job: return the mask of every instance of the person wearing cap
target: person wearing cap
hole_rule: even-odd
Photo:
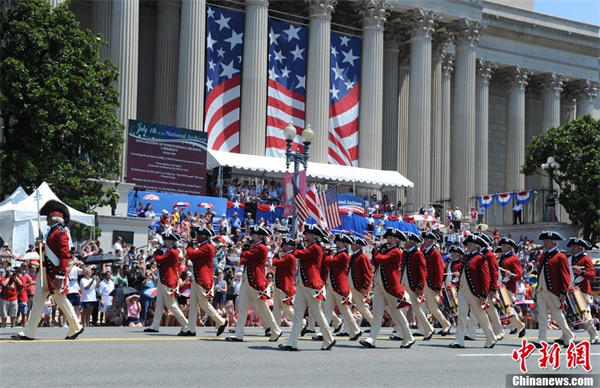
[[[244,327],[246,323],[249,308],[251,307],[259,316],[264,324],[269,327],[271,331],[270,342],[276,342],[282,334],[282,332],[267,304],[268,295],[269,289],[265,271],[265,267],[267,262],[268,250],[266,243],[266,238],[271,235],[270,231],[263,227],[255,225],[249,229],[252,245],[243,250],[240,260],[240,264],[244,266],[243,278],[239,298],[239,312],[234,335],[226,338],[227,341],[234,342],[242,342]]]
[[[157,287],[156,305],[154,318],[152,325],[144,330],[144,332],[154,333],[158,333],[161,319],[164,308],[167,307],[173,314],[180,324],[182,330],[187,327],[188,321],[180,309],[177,300],[179,293],[179,251],[175,243],[181,239],[178,235],[168,231],[161,234],[166,251],[159,250],[155,252],[155,261],[157,265],[159,276]]]
[[[538,267],[538,283],[534,298],[537,302],[539,319],[539,326],[538,337],[540,341],[547,341],[547,335],[548,327],[546,318],[547,318],[548,311],[562,331],[561,338],[565,347],[568,347],[575,338],[574,334],[570,329],[563,313],[561,307],[566,301],[566,296],[570,286],[571,281],[569,261],[565,255],[558,248],[558,241],[565,240],[564,236],[558,232],[550,231],[543,231],[537,239],[542,240],[543,252]],[[542,348],[541,343],[535,343],[535,347]]]
[[[571,286],[578,286],[587,305],[588,314],[591,316],[591,311],[590,306],[593,302],[592,288],[590,282],[595,279],[595,272],[594,265],[590,257],[585,254],[585,251],[592,249],[592,244],[583,239],[571,237],[567,245],[570,249],[571,254],[570,259],[571,268],[573,272]],[[595,329],[593,319],[589,319],[584,325],[590,336],[590,344],[597,344],[599,340],[598,333]]]
[[[451,257],[447,264],[445,273],[447,274],[446,281],[446,286],[456,285],[458,284],[461,268],[466,253],[463,248],[462,248],[457,245],[452,245],[449,250]]]
[[[294,284],[294,273],[296,266],[296,258],[294,255],[295,243],[294,239],[287,237],[283,237],[280,244],[281,250],[276,253],[272,260],[273,267],[275,267],[275,273],[274,277],[275,283],[275,289],[273,295],[273,315],[277,323],[282,323],[282,312],[292,320],[294,320],[293,301],[296,291]]]
[[[377,337],[381,328],[384,312],[386,309],[395,322],[399,323],[403,336],[403,341],[400,348],[410,348],[415,342],[410,329],[405,313],[402,309],[412,303],[409,294],[405,290],[400,281],[399,268],[402,262],[402,253],[399,246],[401,242],[407,240],[406,235],[401,231],[395,228],[388,228],[383,236],[387,239],[387,243],[373,250],[373,261],[375,266],[373,290],[373,323],[369,337],[358,342],[368,348],[375,348]]]
[[[78,319],[73,307],[66,296],[68,280],[67,272],[70,261],[70,241],[69,230],[65,225],[70,221],[70,212],[66,205],[56,200],[49,200],[40,210],[40,216],[46,216],[47,223],[50,228],[46,238],[46,242],[44,247],[43,270],[37,278],[35,284],[35,291],[29,320],[23,331],[10,337],[19,340],[31,340],[35,339],[37,328],[42,315],[47,296],[51,294],[58,307],[63,311],[69,326],[69,332],[65,339],[74,340],[85,330]]]
[[[486,241],[481,237],[474,235],[469,235],[464,241],[469,252],[461,268],[459,279],[458,302],[458,321],[455,341],[448,346],[454,348],[465,348],[464,343],[469,311],[474,315],[485,334],[487,339],[485,348],[493,348],[496,342],[496,340],[488,318],[483,309],[487,302],[488,295],[490,284],[490,278],[489,265],[487,260],[480,252],[481,248],[487,245]]]
[[[502,253],[498,261],[499,267],[503,271],[502,281],[505,285],[513,304],[516,300],[517,288],[517,283],[522,277],[522,266],[520,260],[515,254],[514,250],[518,248],[518,244],[513,240],[507,237],[502,237],[499,241],[500,247],[499,247]],[[526,334],[525,324],[519,319],[516,313],[509,318],[511,323],[518,333],[518,337],[521,338]]]
[[[451,327],[451,323],[447,320],[439,309],[438,304],[444,281],[444,265],[441,253],[434,245],[438,240],[438,235],[431,231],[426,231],[421,234],[423,241],[423,253],[426,261],[427,269],[427,280],[425,288],[425,299],[428,310],[438,321],[442,327],[439,333],[443,336],[449,335]]]
[[[210,240],[216,235],[213,230],[203,227],[192,229],[192,234],[189,241],[187,242],[186,259],[192,262],[192,270],[194,277],[194,281],[191,288],[190,303],[187,328],[182,329],[179,336],[196,336],[196,324],[199,310],[198,306],[209,315],[210,318],[214,321],[217,328],[217,336],[221,335],[227,326],[228,321],[217,312],[209,301],[213,296],[214,275],[213,274],[213,262],[215,254],[215,250]],[[195,248],[193,238],[195,237],[199,244]]]
[[[288,351],[294,351],[298,350],[297,346],[302,329],[302,321],[304,313],[307,307],[318,323],[323,337],[323,342],[321,350],[330,350],[336,343],[319,303],[320,301],[325,299],[325,285],[320,275],[320,270],[322,263],[323,251],[318,241],[328,233],[323,229],[315,225],[306,225],[304,230],[305,238],[307,244],[304,248],[298,247],[294,252],[298,264],[298,268],[296,278],[296,294],[294,304],[294,317],[292,331],[287,341],[279,345],[280,349]]]
[[[373,270],[369,259],[363,251],[362,247],[367,246],[367,242],[362,238],[354,237],[351,245],[352,253],[350,258],[348,282],[353,301],[357,309],[367,320],[372,327],[373,323],[373,316],[369,308],[365,307],[366,300],[373,280]]]
[[[355,321],[350,308],[350,289],[348,283],[348,268],[350,260],[348,253],[348,244],[352,243],[352,238],[345,233],[335,234],[334,242],[337,249],[335,255],[326,258],[324,264],[327,269],[326,285],[327,295],[325,302],[325,308],[324,315],[328,322],[334,314],[334,307],[336,306],[344,318],[344,324],[349,333],[350,341],[356,341],[362,333]],[[317,334],[317,338],[321,339],[323,335]]]
[[[425,304],[424,296],[427,279],[427,264],[423,252],[419,249],[419,245],[423,242],[423,238],[419,235],[411,232],[405,232],[407,239],[405,243],[405,254],[401,269],[400,269],[402,284],[409,296],[412,304],[411,307],[418,321],[419,329],[423,330],[424,341],[430,340],[434,332],[433,326],[429,322],[424,310]]]

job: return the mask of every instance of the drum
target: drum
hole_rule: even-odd
[[[572,290],[567,292],[566,301],[565,305],[564,312],[568,325],[571,327],[587,322],[590,318],[589,313],[587,309],[587,305],[579,287],[574,287]]]
[[[458,300],[457,291],[454,285],[452,285],[442,289],[438,306],[440,310],[447,319],[458,316]]]
[[[513,301],[509,293],[504,284],[500,284],[499,288],[497,291],[497,297],[498,301],[497,302],[496,307],[498,311],[500,319],[507,319],[514,315],[515,312],[512,306]]]

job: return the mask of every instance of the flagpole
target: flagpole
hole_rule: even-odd
[[[44,283],[44,268],[43,245],[43,237],[41,227],[40,203],[40,198],[39,187],[36,191],[37,212],[38,218],[39,247],[38,245],[39,254],[40,272],[39,274],[40,278],[40,284],[43,289]]]

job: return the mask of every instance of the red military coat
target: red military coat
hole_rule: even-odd
[[[55,293],[53,282],[57,275],[65,278],[63,283],[65,286],[68,281],[67,276],[67,271],[70,260],[70,251],[69,234],[68,229],[57,223],[51,227],[46,240],[46,248],[54,254],[46,252],[44,259],[45,270],[48,287],[50,293]],[[62,292],[63,293],[69,292],[65,288]],[[52,259],[48,256],[55,256]]]
[[[332,257],[325,257],[325,264],[328,269],[329,278],[333,291],[347,299],[351,291],[348,284],[348,270],[350,259],[346,249],[341,249]],[[347,300],[344,304],[348,304]]]
[[[399,299],[403,299],[405,292],[400,280],[400,275],[399,268],[402,262],[402,253],[396,245],[388,248],[383,252],[377,250],[372,257],[375,265],[375,276],[379,276],[378,272],[382,279],[385,291]],[[400,305],[397,308],[405,307]]]
[[[320,274],[321,270],[321,264],[323,253],[322,248],[315,240],[303,249],[296,249],[294,252],[295,257],[299,262],[299,274],[303,284],[306,287],[315,290],[322,290],[324,286],[324,282],[322,279]],[[317,296],[318,299],[324,300],[322,293]]]
[[[328,275],[328,268],[326,264],[325,263],[327,259],[333,257],[331,256],[331,252],[332,251],[328,250],[327,251],[323,251],[322,259],[320,267],[320,276],[324,284],[326,283]]]
[[[507,290],[511,291],[513,294],[517,294],[517,283],[522,277],[522,272],[523,272],[520,260],[517,256],[509,252],[508,255],[502,255],[498,263],[500,268],[507,270],[514,274],[505,284]]]
[[[213,264],[215,253],[214,246],[207,240],[200,244],[198,248],[188,247],[186,253],[186,259],[191,261],[192,263],[194,278],[198,285],[208,292],[212,290],[214,281],[213,268]]]
[[[491,292],[497,290],[499,285],[498,286],[499,272],[499,267],[498,260],[496,256],[491,250],[486,248],[484,254],[484,255],[488,261],[488,265],[490,274],[490,287],[489,291]]]
[[[406,271],[408,281],[410,289],[418,296],[423,296],[424,292],[424,287],[427,280],[427,265],[424,254],[416,247],[411,250],[406,252],[402,266],[401,279],[402,281],[405,271]]]
[[[268,282],[266,278],[265,268],[267,260],[268,250],[266,245],[261,241],[256,244],[247,251],[242,252],[240,264],[245,266],[245,271],[249,281],[250,286],[261,293],[260,299],[268,299],[268,296],[264,292],[268,286]]]
[[[155,259],[157,264],[161,284],[173,290],[177,293],[179,281],[179,251],[174,245],[162,255],[156,255]]]
[[[276,287],[281,290],[290,298],[295,295],[294,277],[294,273],[296,265],[296,258],[291,250],[282,257],[280,258],[274,257],[271,262],[276,269],[274,278]],[[287,304],[292,304],[291,299],[288,299],[283,302]]]
[[[444,280],[444,265],[442,257],[440,252],[432,246],[427,251],[427,249],[423,251],[426,260],[427,268],[427,283],[428,287],[437,292],[440,292],[442,288]]]
[[[461,278],[464,271],[466,278],[470,290],[475,296],[480,297],[487,298],[491,282],[488,260],[478,252],[467,255],[467,256],[461,268]],[[458,286],[464,286],[463,284]]]
[[[582,270],[583,272],[579,275],[575,275],[575,279],[573,279],[575,285],[579,287],[582,293],[590,295],[592,294],[592,291],[590,281],[593,281],[595,277],[595,270],[594,265],[591,259],[586,255],[582,253],[571,257],[571,265],[575,266],[584,267]],[[580,282],[576,282],[578,277],[584,278]]]
[[[557,296],[562,294],[566,295],[567,291],[569,290],[571,279],[569,266],[569,262],[566,256],[557,249],[556,249],[551,252],[544,252],[541,257],[539,267],[540,276],[543,276],[548,290]],[[538,281],[538,288],[539,286],[539,279]]]
[[[349,268],[349,276],[352,280],[354,287],[362,293],[366,292],[369,288],[373,280],[373,272],[371,264],[366,254],[361,250],[354,252],[350,259]]]

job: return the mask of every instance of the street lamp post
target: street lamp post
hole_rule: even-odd
[[[298,179],[300,164],[303,164],[305,170],[307,169],[309,156],[309,147],[314,136],[314,132],[309,125],[304,129],[301,136],[304,144],[304,153],[296,152],[292,152],[292,144],[297,134],[296,129],[293,124],[289,123],[284,130],[284,136],[287,144],[286,153],[286,170],[288,169],[292,161],[294,164],[294,172],[293,177],[294,183],[298,188]],[[297,232],[297,208],[294,202],[292,217],[292,238],[296,238]]]
[[[551,156],[547,158],[547,162],[542,164],[541,167],[542,169],[547,171],[549,175],[548,188],[548,195],[546,198],[544,210],[543,221],[548,222],[554,222],[556,219],[556,215],[555,210],[556,200],[554,195],[553,182],[554,171],[560,169],[560,164]]]

